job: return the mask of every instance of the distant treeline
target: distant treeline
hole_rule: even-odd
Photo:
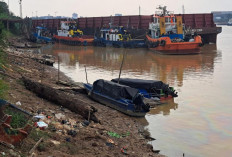
[[[16,17],[13,13],[9,11],[8,5],[4,2],[0,2],[0,19],[16,19],[20,17]]]
[[[11,11],[10,13],[7,3],[1,1],[0,4],[0,34],[2,38],[3,36],[2,34],[6,28],[7,25],[6,20],[9,19],[20,19],[20,17],[15,16]],[[9,27],[11,31],[11,32],[16,33],[17,33],[19,28],[19,24],[11,23],[10,22]]]

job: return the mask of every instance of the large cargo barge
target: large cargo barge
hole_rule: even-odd
[[[153,15],[134,15],[130,16],[118,16],[96,17],[85,17],[79,18],[75,21],[77,22],[80,29],[83,30],[86,35],[92,35],[98,31],[102,28],[107,28],[109,27],[109,23],[113,24],[115,26],[122,26],[128,29],[131,33],[133,37],[140,38],[145,38],[146,32],[148,31],[149,27],[149,23],[153,22]],[[177,14],[181,16],[182,16],[182,20],[185,25],[186,28],[190,28],[194,31],[198,33],[203,39],[205,43],[210,43],[208,42],[216,43],[217,38],[217,34],[221,33],[222,29],[221,27],[217,27],[213,20],[213,14],[211,13],[208,13],[204,14]],[[68,20],[66,19],[33,19],[33,27],[41,26],[42,25],[46,27],[55,33],[59,28],[61,26],[59,26],[61,21]]]

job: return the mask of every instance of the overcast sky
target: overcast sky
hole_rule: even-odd
[[[169,11],[173,11],[176,13],[182,13],[182,5],[186,6],[185,7],[185,13],[209,13],[212,11],[232,11],[232,0],[22,0],[23,8],[23,17],[27,16],[31,17],[36,15],[36,10],[38,16],[46,16],[49,14],[53,16],[55,15],[63,16],[67,16],[71,17],[72,13],[76,13],[80,16],[88,17],[101,16],[108,16],[113,15],[117,13],[120,13],[124,15],[139,15],[139,6],[141,6],[141,15],[150,15],[155,13],[155,8],[159,5],[166,5]],[[19,0],[9,0],[9,8],[14,14],[19,16]],[[8,0],[2,0],[7,3],[8,3]]]

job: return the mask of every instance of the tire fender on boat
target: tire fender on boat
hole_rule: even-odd
[[[199,47],[200,47],[204,46],[204,41],[205,40],[201,39],[202,41],[203,42],[199,43]]]
[[[161,40],[160,44],[161,46],[165,46],[166,45],[166,41],[165,40]]]

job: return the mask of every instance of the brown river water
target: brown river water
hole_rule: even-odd
[[[88,78],[88,82],[92,83],[97,79],[103,79],[110,80],[118,77],[124,51],[126,55],[121,77],[161,80],[173,87],[178,91],[179,97],[168,103],[151,110],[142,121],[145,121],[146,127],[156,140],[150,143],[157,149],[160,149],[162,154],[172,157],[182,157],[184,152],[185,157],[191,157],[195,156],[199,157],[212,156],[232,157],[232,27],[224,25],[222,33],[218,35],[217,45],[213,44],[205,45],[201,50],[202,53],[198,55],[163,55],[157,54],[146,49],[134,49],[90,47],[80,47],[61,45],[56,44],[52,46],[43,47],[40,51],[60,56],[60,70],[75,81],[80,82],[86,82],[85,67],[86,67]],[[57,64],[53,65],[57,68]]]

